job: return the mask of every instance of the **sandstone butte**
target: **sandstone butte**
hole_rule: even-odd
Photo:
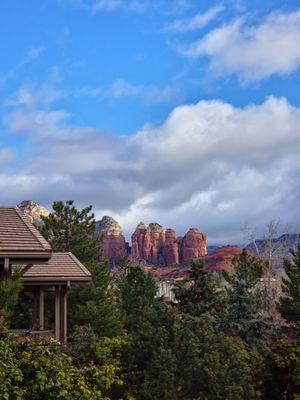
[[[116,265],[120,264],[123,259],[127,254],[127,247],[124,235],[122,230],[119,224],[113,218],[108,216],[104,216],[101,220],[96,222],[96,230],[95,234],[97,237],[101,237],[101,252],[103,257],[108,259],[112,265]]]
[[[191,259],[203,257],[207,254],[206,243],[207,234],[201,232],[196,228],[191,228],[184,237],[176,237],[176,232],[172,229],[167,229],[156,223],[152,223],[147,225],[142,222],[140,222],[132,236],[131,258],[135,261],[157,266],[182,265],[190,264]]]

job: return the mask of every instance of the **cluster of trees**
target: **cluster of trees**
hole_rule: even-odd
[[[92,281],[89,286],[73,286],[69,292],[69,323],[70,339],[67,347],[61,347],[52,341],[16,337],[3,331],[0,340],[0,399],[47,399],[176,400],[225,400],[260,399],[269,400],[300,399],[300,247],[293,255],[293,261],[286,261],[284,267],[286,275],[282,282],[282,295],[276,306],[283,320],[280,325],[276,324],[265,310],[264,291],[261,282],[263,266],[261,262],[244,251],[234,263],[234,272],[216,276],[206,270],[202,260],[192,261],[189,278],[175,288],[176,302],[168,304],[156,297],[157,289],[155,280],[142,268],[131,264],[130,260],[125,260],[117,276],[111,276],[107,261],[99,261],[99,243],[93,236],[94,218],[90,207],[78,212],[72,201],[65,203],[58,202],[53,205],[54,212],[44,220],[42,232],[55,250],[72,251],[92,272]],[[11,281],[9,286],[0,285],[0,312],[2,326],[8,321],[18,317],[11,314],[19,287],[16,279]],[[14,296],[9,304],[4,302],[6,286]],[[17,310],[25,303],[20,296]]]

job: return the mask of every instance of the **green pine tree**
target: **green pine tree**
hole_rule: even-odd
[[[239,258],[233,261],[234,267],[233,273],[224,272],[223,275],[227,283],[228,303],[227,311],[220,323],[220,329],[234,336],[238,336],[246,342],[249,346],[263,345],[266,339],[269,326],[268,322],[261,314],[263,295],[259,284],[262,274],[262,267],[261,263],[257,258],[253,257],[244,249]]]
[[[299,326],[300,322],[300,245],[297,250],[292,252],[293,257],[291,261],[285,261],[284,265],[284,269],[286,276],[282,278],[282,295],[279,300],[277,304],[277,308],[280,313],[284,319]]]
[[[182,283],[178,284],[175,290],[175,295],[178,302],[178,306],[181,312],[194,316],[200,316],[206,314],[213,316],[221,315],[220,314],[226,306],[226,297],[220,281],[217,276],[206,270],[203,260],[193,260],[191,263],[191,269],[188,278]]]
[[[100,244],[98,239],[94,237],[95,227],[95,222],[94,215],[91,211],[93,206],[89,206],[81,210],[77,210],[72,199],[65,202],[59,201],[53,202],[53,211],[48,217],[42,217],[43,223],[40,229],[41,233],[48,241],[54,251],[71,252],[83,262],[99,259]]]
[[[71,334],[76,326],[89,325],[98,337],[114,337],[122,332],[122,321],[120,313],[117,306],[117,302],[115,286],[108,266],[108,262],[106,261],[100,263],[92,262],[85,263],[92,275],[92,280],[90,284],[86,285],[78,285],[72,286],[68,294],[69,314],[68,321]]]

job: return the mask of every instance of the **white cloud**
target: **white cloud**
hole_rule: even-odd
[[[284,76],[296,71],[300,66],[300,11],[296,11],[289,13],[272,13],[265,17],[265,19],[258,24],[250,24],[246,18],[241,18],[212,30],[199,40],[191,44],[182,51],[184,55],[194,58],[206,56],[209,60],[209,67],[211,72],[216,76],[222,76],[236,74],[241,81],[251,82],[260,80],[275,75]]]
[[[181,96],[178,88],[174,86],[170,85],[165,86],[161,87],[157,85],[137,85],[122,79],[118,79],[113,82],[109,87],[107,91],[107,96],[117,100],[128,97],[137,98],[141,99],[147,103],[158,103],[171,102],[176,103]]]
[[[93,14],[100,12],[109,12],[122,11],[137,12],[141,12],[146,9],[148,4],[146,0],[79,0],[75,0],[75,4],[88,10]]]
[[[209,9],[203,13],[199,13],[195,15],[191,18],[181,19],[177,19],[170,24],[166,26],[166,30],[174,31],[182,33],[201,29],[207,25],[216,18],[219,13],[223,11],[224,7],[220,5],[218,5]]]
[[[288,222],[292,221],[300,229],[299,205],[300,187],[299,183],[300,171],[299,153],[300,149],[300,108],[294,107],[283,98],[270,97],[262,104],[238,108],[221,101],[205,101],[175,108],[163,124],[155,128],[145,128],[130,136],[114,136],[89,127],[69,125],[65,110],[30,108],[19,103],[6,119],[8,127],[14,134],[21,133],[34,142],[36,151],[16,174],[0,174],[0,190],[2,194],[2,202],[15,203],[29,197],[48,206],[53,200],[74,198],[79,205],[93,204],[99,218],[103,213],[111,214],[119,220],[128,234],[141,219],[157,221],[167,226],[175,227],[182,234],[189,226],[197,226],[207,231],[212,241],[241,240],[240,228],[247,220],[256,225],[261,224],[273,217],[279,217]]]
[[[167,103],[178,104],[182,99],[182,95],[178,86],[172,85],[161,86],[152,84],[153,85],[135,84],[123,79],[117,79],[106,87],[83,87],[75,90],[73,94],[77,97],[85,96],[86,97],[94,97],[103,101],[112,100],[120,100],[127,98],[135,99],[147,104]]]
[[[41,54],[45,51],[45,47],[43,46],[37,46],[39,47],[34,47],[29,50],[23,59],[19,64],[19,68],[20,67],[29,63],[33,60],[34,60],[40,57]]]

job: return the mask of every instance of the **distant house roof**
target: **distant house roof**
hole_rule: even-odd
[[[53,253],[51,258],[47,264],[34,264],[26,271],[22,277],[22,281],[27,284],[35,282],[40,281],[44,283],[49,282],[64,282],[68,281],[73,282],[89,282],[91,279],[91,274],[84,266],[72,253],[69,252],[65,253],[59,252],[57,253]]]
[[[51,248],[49,244],[42,236],[25,215],[16,207],[8,207],[0,206],[0,257],[22,258],[26,259],[31,257],[41,259],[49,259],[51,255]]]

